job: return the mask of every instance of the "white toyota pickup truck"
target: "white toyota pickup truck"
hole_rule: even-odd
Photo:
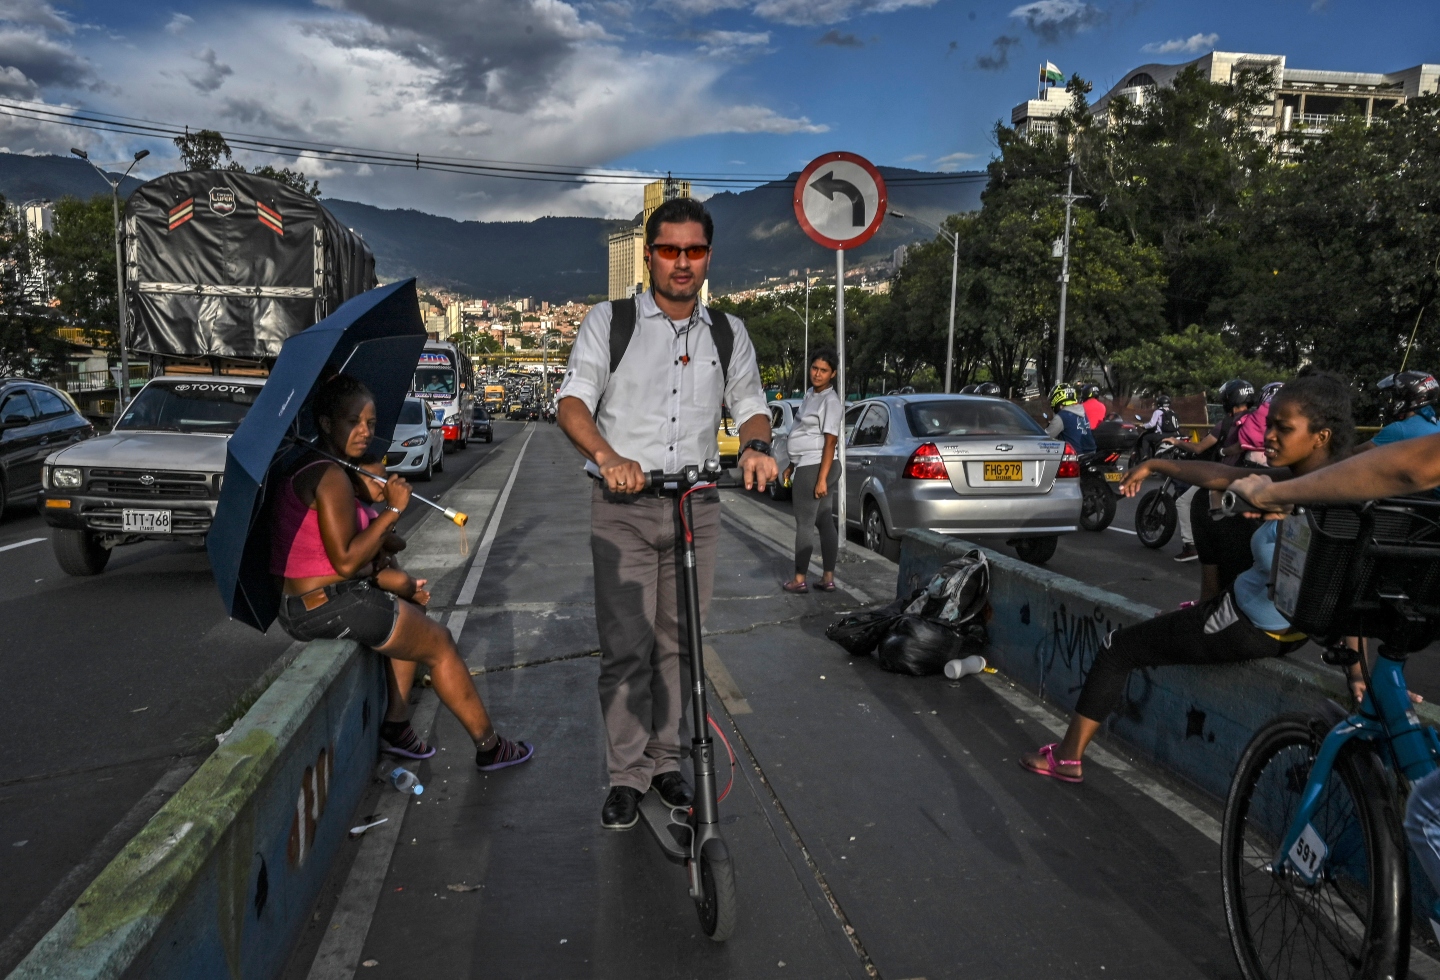
[[[85,576],[102,572],[114,547],[141,541],[182,539],[202,543],[213,519],[222,482],[228,441],[258,395],[264,379],[227,376],[165,376],[150,381],[127,407],[110,433],[63,449],[45,459],[40,507],[52,529],[52,544],[58,562],[67,574]]]

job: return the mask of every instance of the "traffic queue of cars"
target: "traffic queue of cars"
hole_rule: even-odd
[[[1022,559],[1041,565],[1055,553],[1059,535],[1078,530],[1082,501],[1079,461],[1064,442],[1047,436],[1043,428],[1018,406],[1002,399],[971,395],[905,394],[870,398],[849,406],[844,417],[846,526],[859,530],[868,549],[896,559],[904,530],[918,528],[967,537],[997,538],[1013,546]],[[782,471],[790,464],[786,444],[800,403],[797,398],[771,402],[773,452]],[[789,491],[779,486],[771,494],[782,500]]]
[[[202,544],[213,520],[223,481],[228,440],[243,420],[266,381],[261,377],[180,374],[155,377],[127,404],[109,433],[96,437],[94,427],[61,392],[31,381],[0,380],[0,503],[34,496],[52,531],[51,542],[57,561],[68,575],[87,576],[102,573],[115,547],[148,540],[185,540]],[[490,417],[475,402],[473,380],[464,376],[465,362],[432,341],[423,353],[384,458],[387,470],[425,481],[444,469],[445,453],[463,450],[471,439],[494,440]]]

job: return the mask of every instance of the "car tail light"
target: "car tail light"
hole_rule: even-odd
[[[1072,446],[1066,442],[1064,452],[1057,474],[1057,478],[1079,478],[1081,474],[1078,458]]]
[[[949,478],[944,461],[937,446],[933,443],[925,443],[916,449],[909,458],[903,473],[903,478],[933,480],[945,480]]]

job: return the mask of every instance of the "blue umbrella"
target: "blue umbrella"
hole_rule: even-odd
[[[286,340],[264,387],[228,444],[223,486],[206,543],[215,580],[229,615],[264,632],[277,616],[281,592],[270,570],[270,527],[260,520],[265,504],[268,476],[277,461],[292,452],[294,437],[314,426],[307,409],[315,387],[338,370],[365,383],[375,397],[377,420],[375,441],[387,447],[426,339],[413,278],[368,291],[349,300],[324,320]]]

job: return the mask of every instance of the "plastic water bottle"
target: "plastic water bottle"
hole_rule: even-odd
[[[957,680],[967,675],[980,673],[987,665],[986,659],[978,655],[974,655],[961,659],[955,659],[950,661],[945,665],[944,672],[948,679]]]
[[[416,775],[405,767],[396,767],[390,775],[391,781],[397,791],[406,794],[422,795],[424,787],[420,784]]]

